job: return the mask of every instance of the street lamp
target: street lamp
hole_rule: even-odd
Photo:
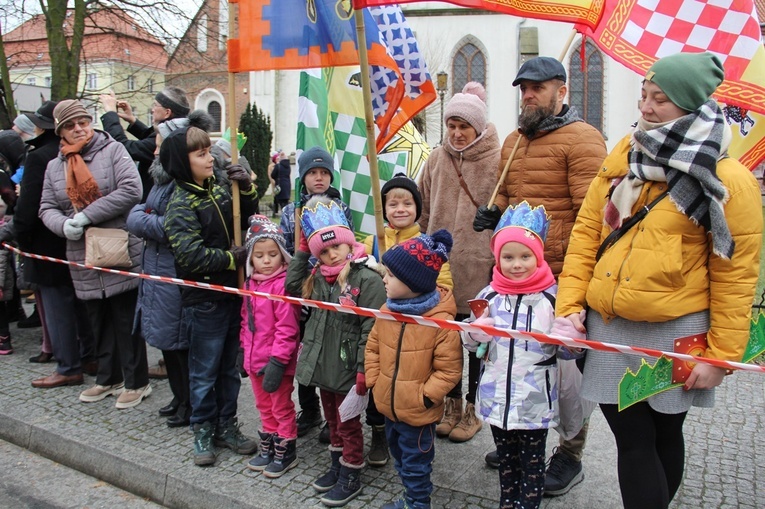
[[[443,117],[444,113],[444,96],[447,90],[448,79],[448,75],[445,71],[441,71],[436,74],[437,81],[436,86],[440,99],[440,123],[441,127],[440,134],[440,142],[443,143],[443,137],[444,121]]]

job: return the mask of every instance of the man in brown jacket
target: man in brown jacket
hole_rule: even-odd
[[[563,102],[567,92],[565,69],[559,61],[550,57],[537,57],[526,62],[521,67],[512,86],[520,86],[522,97],[522,110],[519,120],[519,128],[506,138],[501,150],[501,161],[497,172],[500,177],[519,136],[520,142],[492,209],[480,207],[475,215],[474,230],[494,229],[505,208],[525,200],[533,206],[543,205],[551,217],[550,227],[545,246],[545,258],[556,277],[561,271],[571,231],[588,188],[607,154],[604,140],[600,132],[582,120],[577,111]],[[571,440],[560,439],[560,446],[550,461],[545,480],[545,495],[562,495],[583,479],[581,460],[587,429],[586,423],[579,434]],[[488,454],[486,460],[491,466],[497,465],[496,452]]]

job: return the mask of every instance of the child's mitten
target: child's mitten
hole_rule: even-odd
[[[286,367],[286,365],[282,363],[272,356],[269,361],[257,374],[259,376],[263,376],[262,386],[264,391],[268,393],[276,392],[281,383]]]
[[[470,332],[469,335],[473,341],[480,343],[476,351],[476,356],[479,358],[483,358],[488,350],[488,344],[493,338],[493,337],[483,332]],[[495,322],[494,318],[488,315],[488,308],[483,315],[475,320],[471,325],[478,325],[493,326]]]

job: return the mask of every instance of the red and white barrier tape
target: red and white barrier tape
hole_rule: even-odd
[[[190,287],[200,288],[245,296],[251,296],[338,312],[430,327],[469,332],[484,332],[493,336],[513,338],[520,340],[528,340],[568,347],[644,356],[658,357],[663,356],[688,362],[699,362],[726,369],[765,373],[765,366],[709,358],[645,348],[628,346],[596,341],[567,338],[560,336],[551,336],[539,333],[512,330],[420,316],[344,305],[294,297],[283,296],[169,277],[137,273],[115,269],[98,267],[36,254],[26,253],[6,243],[1,243],[4,247],[22,256],[57,263],[131,277],[140,278]]]

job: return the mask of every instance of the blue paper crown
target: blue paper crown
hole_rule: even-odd
[[[548,215],[544,206],[531,207],[529,203],[525,200],[517,205],[508,207],[503,214],[492,236],[496,236],[498,232],[506,228],[513,227],[518,227],[523,228],[535,234],[544,244],[549,228],[550,217]]]
[[[342,209],[334,200],[331,200],[327,203],[321,201],[317,202],[313,208],[307,206],[303,208],[301,218],[301,223],[306,239],[310,239],[313,234],[317,231],[325,228],[338,226],[350,229],[348,222]]]

